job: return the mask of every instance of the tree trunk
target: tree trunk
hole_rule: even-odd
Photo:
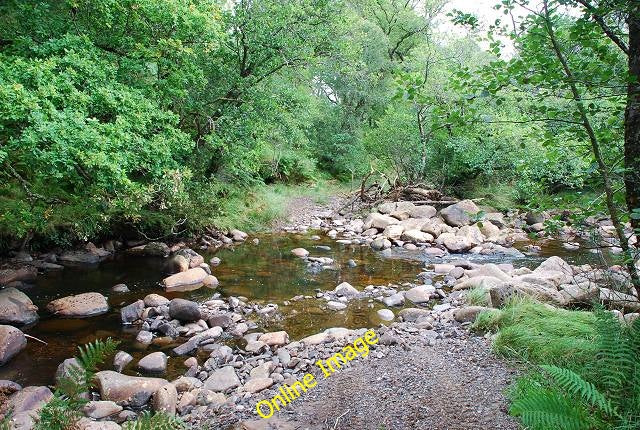
[[[564,54],[561,46],[556,36],[551,16],[548,9],[548,0],[544,0],[543,4],[544,8],[546,25],[546,30],[550,40],[552,49],[561,65],[571,90],[573,99],[581,119],[582,124],[589,138],[593,154],[598,166],[598,171],[603,180],[605,192],[605,200],[612,223],[615,229],[622,249],[625,257],[625,262],[631,278],[632,285],[636,292],[636,295],[640,297],[640,275],[634,263],[634,256],[624,231],[624,226],[621,220],[618,209],[615,203],[612,181],[609,174],[609,169],[602,157],[601,152],[600,145],[583,102],[582,96],[576,84],[576,80],[572,70]],[[636,138],[638,132],[636,129]]]
[[[640,4],[633,1],[630,7],[628,20],[629,32],[629,55],[628,62],[631,79],[628,85],[627,105],[625,115],[625,141],[624,148],[625,170],[624,179],[626,194],[626,202],[630,213],[635,209],[640,209]],[[632,218],[631,222],[634,229],[640,228],[640,220]]]

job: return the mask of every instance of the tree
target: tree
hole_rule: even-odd
[[[495,32],[507,32],[518,48],[519,55],[507,62],[501,61],[494,62],[482,73],[482,78],[491,84],[483,86],[492,94],[497,95],[501,90],[514,84],[535,94],[539,104],[532,109],[535,116],[524,121],[541,121],[564,125],[581,140],[588,142],[595,169],[601,178],[605,203],[618,237],[635,290],[640,295],[640,275],[634,263],[635,255],[629,244],[629,237],[624,226],[624,212],[620,212],[616,192],[614,167],[622,155],[618,143],[621,138],[611,126],[622,121],[626,101],[622,93],[628,82],[628,75],[618,49],[621,45],[614,38],[602,35],[615,33],[599,20],[576,19],[559,11],[568,2],[551,0],[543,0],[538,10],[527,1],[511,0],[496,6],[505,10],[509,15],[517,5],[526,10],[528,14],[518,28],[506,31],[499,21],[490,33],[494,52],[499,53],[500,42],[492,37]],[[627,172],[634,161],[625,158]],[[459,16],[464,22],[473,23],[468,17]],[[555,100],[565,100],[564,104],[550,103]]]

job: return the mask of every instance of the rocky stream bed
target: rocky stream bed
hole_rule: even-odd
[[[111,430],[148,409],[175,414],[195,428],[299,429],[350,428],[403,429],[432,428],[443,429],[518,428],[508,415],[502,393],[515,372],[490,353],[490,339],[469,332],[468,326],[485,307],[468,304],[467,292],[483,287],[488,306],[499,307],[514,294],[530,295],[555,306],[578,306],[598,300],[616,305],[622,321],[637,319],[640,304],[636,297],[622,290],[628,279],[623,267],[598,264],[609,258],[609,251],[592,252],[579,232],[565,225],[559,237],[531,241],[527,233],[534,231],[544,237],[544,215],[488,212],[479,219],[480,209],[470,200],[442,208],[403,202],[382,204],[371,213],[342,215],[332,208],[312,207],[272,233],[252,236],[237,230],[177,244],[108,242],[73,251],[60,251],[35,256],[19,253],[4,264],[0,277],[0,415],[12,410],[11,428],[31,429],[41,406],[52,396],[51,386],[73,366],[76,346],[107,336],[120,341],[118,354],[96,374],[95,387],[78,428]],[[322,380],[314,361],[327,358],[364,334],[369,327],[374,329],[380,340],[362,360],[355,361],[327,380]],[[309,372],[317,376],[319,386],[267,420],[257,417],[256,402],[274,397],[284,384],[291,385]],[[603,242],[616,248],[606,219],[592,220]]]

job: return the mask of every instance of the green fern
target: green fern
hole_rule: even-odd
[[[97,339],[92,343],[78,347],[79,354],[75,359],[77,366],[72,365],[67,370],[67,375],[62,378],[58,381],[57,391],[70,399],[77,399],[81,397],[81,394],[86,392],[90,389],[94,375],[98,365],[104,361],[107,357],[115,353],[118,343],[110,338],[103,340]]]
[[[74,428],[77,421],[83,416],[81,410],[87,401],[84,395],[91,387],[91,382],[99,364],[115,352],[118,342],[108,338],[104,340],[97,340],[84,346],[78,347],[79,353],[75,359],[78,365],[69,367],[65,376],[59,379],[53,398],[41,409],[39,418],[34,430],[66,430]]]
[[[614,409],[611,403],[594,385],[589,382],[584,380],[581,376],[570,370],[550,365],[542,365],[541,368],[547,372],[552,377],[562,390],[570,394],[581,398],[592,406],[601,410],[607,415],[611,416],[616,414]]]
[[[640,320],[636,320],[632,326],[622,325],[612,313],[599,309],[595,313],[596,336],[597,351],[591,363],[575,366],[575,370],[549,365],[540,366],[546,377],[535,385],[529,384],[527,389],[520,390],[516,396],[511,408],[511,413],[522,418],[523,424],[533,430],[553,429],[612,429],[623,430],[640,429]],[[527,376],[532,382],[535,377]]]
[[[124,430],[179,430],[187,428],[186,424],[180,419],[168,414],[159,412],[154,414],[147,412],[143,412],[136,422],[127,422],[123,427]]]
[[[10,430],[10,423],[11,415],[12,414],[8,413],[6,414],[5,414],[4,418],[0,419],[0,430]]]
[[[103,341],[97,340],[82,347],[78,347],[79,353],[76,358],[77,366],[71,366],[67,370],[67,375],[59,380],[53,398],[42,408],[39,419],[34,430],[69,430],[74,429],[77,422],[83,415],[81,411],[86,401],[83,395],[91,388],[92,380],[99,365],[109,356],[115,353],[118,343],[109,338]],[[123,428],[127,430],[178,430],[187,428],[184,422],[178,418],[164,413],[152,414],[144,411],[135,422],[126,423]],[[4,429],[0,422],[0,430]]]
[[[80,400],[67,397],[56,391],[53,398],[41,409],[38,420],[35,426],[35,430],[70,430],[75,428],[77,421],[82,418],[81,407],[85,402]]]
[[[553,429],[576,430],[589,430],[591,425],[588,415],[581,405],[577,404],[556,391],[539,389],[528,393],[528,396],[522,398],[512,404],[510,412],[515,416],[519,416],[526,427],[532,430],[546,430]]]

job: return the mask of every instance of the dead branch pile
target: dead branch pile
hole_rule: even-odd
[[[446,196],[439,190],[429,188],[422,184],[403,184],[397,177],[392,180],[382,172],[377,172],[373,170],[363,177],[359,190],[354,191],[348,196],[347,201],[344,207],[350,206],[352,207],[358,203],[370,207],[374,206],[384,201],[410,201],[417,205],[437,205],[442,206],[457,203],[457,199]]]

